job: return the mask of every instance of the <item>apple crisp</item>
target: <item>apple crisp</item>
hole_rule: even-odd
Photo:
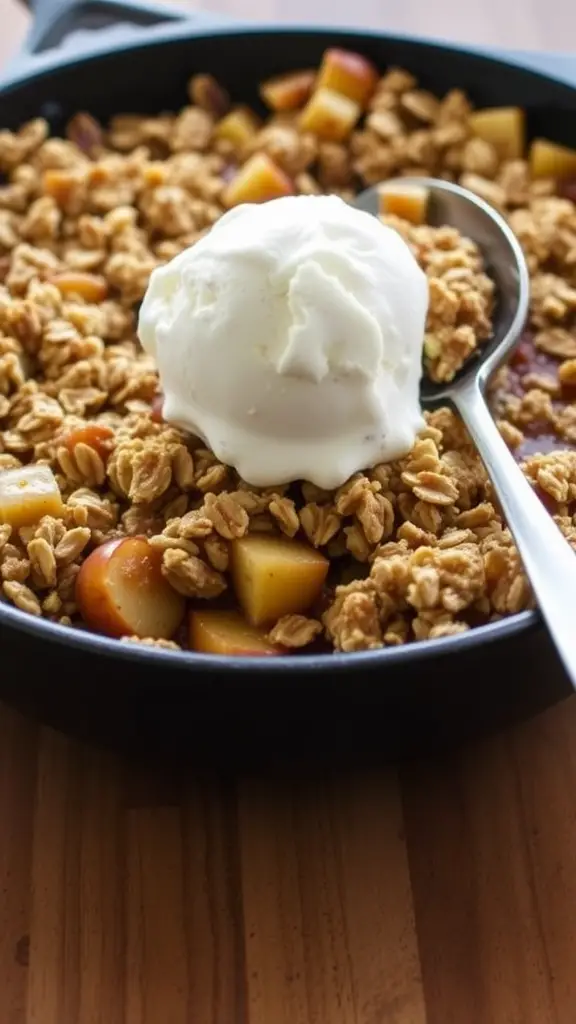
[[[493,408],[501,433],[572,547],[576,543],[576,153],[540,139],[526,152],[523,112],[517,108],[478,111],[460,89],[439,98],[420,88],[410,72],[395,67],[381,74],[361,55],[328,50],[319,70],[302,69],[262,83],[268,116],[232,103],[224,88],[206,73],[190,79],[188,104],[177,114],[117,116],[106,126],[84,111],[71,118],[64,138],[52,137],[42,118],[0,135],[0,574],[3,599],[29,614],[170,650],[182,647],[219,654],[280,655],[297,651],[361,651],[453,635],[533,606],[530,588],[478,455],[457,416],[446,408],[426,414],[426,427],[406,457],[357,474],[335,493],[306,482],[266,489],[252,488],[199,441],[164,422],[156,368],[136,340],[136,313],[153,269],[195,243],[227,209],[242,202],[259,202],[282,195],[334,193],[349,201],[364,186],[399,176],[438,176],[467,186],[503,212],[524,247],[532,279],[531,315],[521,344],[493,382]],[[424,370],[435,382],[449,381],[490,335],[494,290],[476,245],[449,227],[431,228],[421,203],[384,209],[381,218],[403,234],[428,278],[430,299],[424,349]]]

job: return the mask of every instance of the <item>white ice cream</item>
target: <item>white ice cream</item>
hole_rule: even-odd
[[[419,400],[422,349],[428,300],[427,280],[401,236],[368,214],[356,210],[337,197],[285,197],[260,205],[243,205],[230,211],[196,244],[153,273],[140,311],[139,334],[144,349],[156,357],[164,397],[164,419],[204,439],[222,462],[232,465],[251,485],[264,487],[304,478],[325,489],[340,486],[353,472],[399,456],[409,451],[422,424]]]

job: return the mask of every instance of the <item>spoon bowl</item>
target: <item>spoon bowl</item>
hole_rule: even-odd
[[[516,237],[502,216],[486,202],[468,190],[449,182],[428,178],[403,178],[385,182],[386,188],[395,186],[408,190],[412,187],[426,190],[429,195],[427,217],[427,223],[432,226],[451,226],[478,245],[484,257],[487,273],[496,284],[496,304],[494,312],[494,332],[488,343],[480,347],[450,383],[436,383],[424,376],[421,383],[421,401],[423,406],[432,407],[452,401],[455,390],[474,376],[484,389],[494,371],[504,360],[514,346],[528,318],[530,295],[529,274],[521,247]],[[365,190],[355,199],[354,207],[374,215],[380,214],[380,185]]]
[[[421,388],[422,405],[429,408],[444,404],[452,405],[462,418],[487,470],[540,609],[572,683],[576,689],[576,624],[573,607],[576,590],[576,561],[572,550],[533,489],[502,438],[486,402],[485,391],[492,374],[512,350],[528,318],[530,294],[529,274],[521,247],[504,218],[486,202],[464,188],[442,180],[423,178],[404,178],[386,182],[386,187],[426,189],[429,197],[426,222],[434,226],[449,225],[474,241],[482,252],[488,273],[497,285],[492,339],[473,355],[452,381],[440,385],[424,379]],[[376,185],[362,192],[355,201],[356,208],[379,216],[381,186]]]

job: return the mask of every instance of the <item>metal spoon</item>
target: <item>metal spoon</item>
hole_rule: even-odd
[[[532,488],[502,438],[486,403],[485,392],[490,377],[516,343],[528,317],[530,288],[528,271],[520,245],[504,219],[486,203],[468,190],[441,180],[421,178],[403,178],[385,185],[416,186],[429,190],[429,224],[451,225],[478,244],[485,258],[487,270],[497,284],[497,302],[493,339],[472,358],[451,383],[438,385],[428,380],[423,383],[421,396],[423,407],[436,407],[445,403],[455,407],[465,424],[489,474],[543,616],[572,683],[576,689],[576,616],[574,610],[576,595],[576,558],[560,531]],[[353,205],[376,216],[380,212],[379,185],[361,192]]]

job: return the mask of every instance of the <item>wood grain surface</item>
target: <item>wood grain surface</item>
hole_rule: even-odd
[[[268,775],[198,776],[157,764],[144,765],[81,745],[4,708],[0,719],[0,1021],[11,1024],[573,1024],[575,1007],[576,901],[576,702],[568,701],[531,722],[462,750],[400,767],[340,772],[328,766],[312,775],[278,772]]]
[[[0,1024],[575,1024],[576,1015],[576,699],[570,699],[526,724],[426,761],[343,770],[329,761],[311,773],[284,768],[264,773],[199,771],[103,752],[58,734],[0,705]],[[348,5],[328,0],[227,0],[229,13],[369,24],[508,45],[567,48],[576,40],[576,8],[563,0],[544,3],[443,0],[427,5],[410,0],[356,0],[352,17]],[[10,0],[0,0],[4,21],[0,44],[3,57],[15,49],[27,18]]]

